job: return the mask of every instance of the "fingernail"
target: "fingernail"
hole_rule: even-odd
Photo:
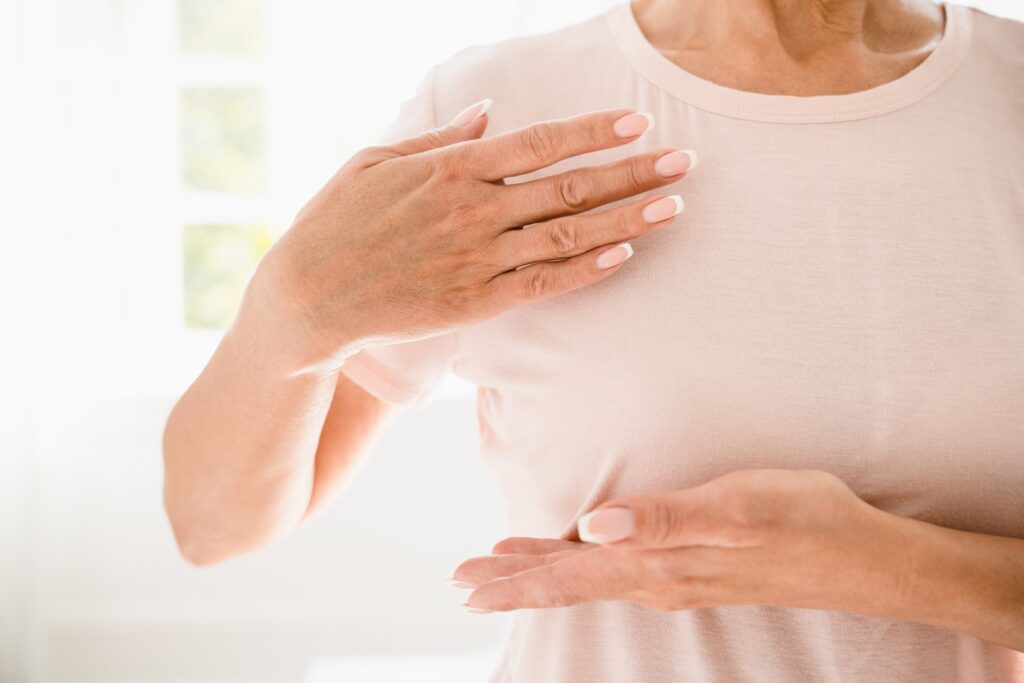
[[[578,532],[581,539],[590,542],[612,542],[631,537],[635,532],[635,521],[632,511],[626,508],[604,508],[585,514],[578,520]]]
[[[658,175],[662,177],[667,177],[680,174],[686,171],[692,170],[697,164],[697,153],[693,150],[681,150],[666,154],[658,158],[655,163],[655,170]]]
[[[615,246],[599,254],[596,260],[596,264],[599,268],[604,269],[610,268],[623,262],[632,256],[633,252],[631,245],[627,242]]]
[[[620,137],[630,137],[638,135],[653,128],[655,122],[653,115],[646,113],[634,113],[623,116],[613,124],[613,129],[616,135]]]
[[[642,212],[643,219],[649,223],[654,223],[666,220],[680,213],[684,209],[684,204],[680,195],[672,195],[657,200],[645,206]]]
[[[454,587],[461,588],[475,588],[476,584],[471,583],[462,581],[454,581],[450,584]]]
[[[490,98],[486,98],[470,106],[458,114],[452,121],[452,125],[463,127],[471,123],[487,112],[491,107],[493,102]]]
[[[467,603],[463,603],[463,606],[466,607],[468,612],[478,614],[483,614],[492,612],[494,611],[489,609],[483,608],[472,607]]]

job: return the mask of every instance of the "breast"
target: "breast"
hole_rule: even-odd
[[[693,486],[732,470],[765,467],[817,468],[838,474],[861,497],[884,510],[963,530],[1024,538],[1024,253],[1018,252],[1022,227],[1006,222],[1014,210],[954,187],[927,186],[927,192],[949,195],[940,205],[922,196],[922,177],[860,183],[861,197],[847,195],[838,211],[827,195],[841,180],[810,175],[770,178],[743,176],[738,162],[731,172],[689,186],[685,222],[634,241],[635,256],[619,273],[590,287],[522,307],[459,332],[458,373],[479,384],[483,456],[504,485],[512,520],[525,533],[559,534],[575,516],[613,495]],[[798,185],[808,190],[800,199],[786,198],[785,188]],[[809,205],[807,196],[824,196],[821,206]],[[723,198],[747,195],[749,201],[728,203]]]
[[[924,342],[902,325],[894,328],[846,315],[828,315],[820,308],[805,309],[805,325],[779,315],[771,326],[760,316],[742,315],[723,301],[714,316],[684,315],[679,301],[677,325],[666,325],[667,313],[617,310],[583,327],[569,325],[575,314],[561,304],[524,309],[463,341],[466,355],[501,356],[487,364],[480,394],[483,457],[506,487],[506,497],[531,533],[560,534],[569,519],[616,495],[691,487],[732,470],[765,467],[825,469],[839,476],[860,496],[881,509],[962,530],[1024,537],[1024,365],[1017,350],[1024,347],[1021,331],[993,321]],[[479,358],[465,366],[481,370]]]

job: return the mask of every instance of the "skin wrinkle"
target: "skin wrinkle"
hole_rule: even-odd
[[[633,6],[637,20],[649,41],[672,62],[702,78],[735,89],[772,94],[800,95],[843,94],[867,89],[894,80],[915,68],[933,51],[944,31],[943,9],[929,0],[734,0],[724,3],[705,0],[636,0]]]

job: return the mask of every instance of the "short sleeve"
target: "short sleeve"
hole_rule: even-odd
[[[455,330],[446,333],[412,341],[377,345],[366,347],[347,359],[339,369],[345,376],[379,399],[401,405],[424,408],[436,399],[441,383],[452,368],[456,350]],[[401,104],[397,117],[383,135],[378,144],[390,144],[399,140],[417,135],[436,126],[433,93],[436,65],[421,80],[414,95]]]
[[[409,342],[376,345],[364,348],[347,359],[341,366],[341,372],[348,378],[379,399],[395,404],[423,408],[436,400],[442,382],[452,369],[456,349],[455,331]]]

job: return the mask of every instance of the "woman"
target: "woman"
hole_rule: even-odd
[[[958,6],[918,0],[638,0],[558,31],[464,50],[432,69],[383,142],[354,156],[307,206],[257,269],[233,327],[169,419],[165,435],[166,503],[181,550],[193,563],[208,564],[271,542],[323,507],[399,405],[426,405],[449,369],[477,384],[483,455],[503,486],[513,536],[455,570],[477,611],[518,610],[493,681],[1024,681],[1024,273],[1024,25]]]

